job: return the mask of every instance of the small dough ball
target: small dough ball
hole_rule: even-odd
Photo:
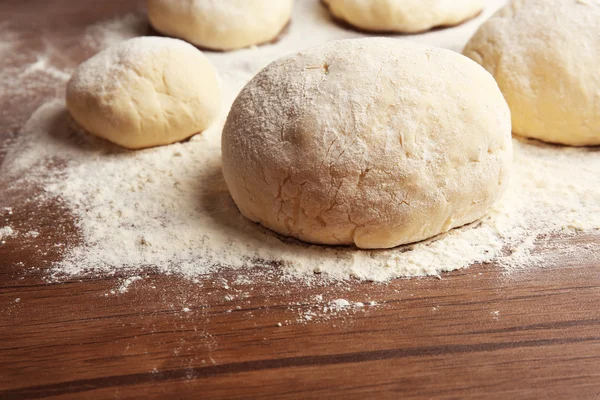
[[[494,76],[510,107],[512,114],[513,133],[549,142],[578,146],[589,145],[600,145],[600,75],[598,64],[600,57],[600,2],[596,0],[514,0],[509,5],[499,11],[477,31],[464,50],[464,54],[482,65]]]
[[[288,23],[291,16],[293,5],[293,0],[148,0],[148,15],[151,23],[155,29],[167,35],[181,38],[201,47],[216,50],[232,50],[265,43],[275,39]]]
[[[485,0],[348,0],[323,0],[328,7],[333,16],[363,30],[377,32],[390,32],[413,33],[426,31],[439,26],[451,26],[459,24],[475,16],[481,12],[484,6]]]
[[[222,136],[222,159],[224,176],[233,199],[243,215],[279,233],[313,243],[335,245],[355,245],[361,248],[388,248],[425,239],[483,217],[507,186],[512,160],[512,147],[509,109],[493,78],[479,65],[457,53],[390,38],[368,38],[364,39],[335,41],[279,60],[269,65],[244,88],[232,106]]]
[[[220,91],[218,78],[215,69],[207,58],[193,46],[180,40],[155,37],[143,37],[128,40],[99,53],[79,66],[68,81],[66,97],[67,106],[74,119],[90,133],[130,149],[137,149],[169,144],[185,139],[207,128],[217,115],[220,103]]]

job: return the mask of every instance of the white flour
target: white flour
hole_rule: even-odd
[[[210,276],[221,268],[247,268],[255,272],[311,282],[317,279],[343,280],[353,277],[363,280],[384,281],[403,276],[435,275],[481,262],[495,261],[508,271],[545,264],[544,252],[530,253],[538,246],[549,245],[545,238],[553,234],[570,235],[578,231],[596,231],[600,225],[600,149],[572,149],[516,140],[515,173],[506,197],[486,219],[427,242],[385,251],[358,251],[353,249],[310,246],[272,234],[242,217],[230,198],[220,170],[220,130],[230,104],[244,84],[265,65],[282,56],[329,40],[365,36],[341,28],[330,21],[323,7],[315,1],[299,0],[289,29],[277,44],[228,53],[206,53],[217,67],[223,81],[225,100],[219,124],[187,142],[131,153],[74,129],[61,99],[49,100],[32,115],[6,157],[0,171],[14,181],[14,186],[36,184],[45,190],[38,200],[61,198],[74,216],[83,240],[81,244],[67,249],[64,259],[53,265],[53,278],[85,274],[111,275],[118,271],[137,276],[123,282],[123,292],[140,277],[136,274],[145,267],[153,267],[166,274],[181,275],[192,279]],[[85,39],[88,45],[100,48],[143,33],[146,26],[141,16],[131,15],[90,28]],[[437,45],[459,51],[478,25],[504,1],[497,0],[481,17],[460,27],[408,37],[412,40]],[[26,68],[3,94],[32,82],[40,86],[64,84],[69,75],[53,67],[43,55]],[[553,249],[552,253],[573,251],[573,258],[584,253],[600,254],[600,245],[576,249]],[[341,310],[362,308],[345,300],[325,305],[329,309]],[[60,160],[61,168],[47,172],[47,160]]]
[[[1,228],[0,229],[0,245],[5,243],[7,238],[11,237],[15,237],[18,235],[17,234],[11,226],[5,226]]]

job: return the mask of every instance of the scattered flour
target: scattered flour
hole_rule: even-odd
[[[316,320],[326,321],[336,317],[342,317],[366,311],[366,307],[374,307],[378,305],[376,302],[370,302],[366,304],[362,302],[353,302],[349,300],[341,298],[335,299],[327,302],[323,300],[323,296],[321,295],[314,296],[315,304],[309,307],[300,307],[297,309],[298,313],[296,320],[297,323],[304,323]]]
[[[353,308],[357,309],[365,307],[365,304],[361,302],[351,302],[345,299],[336,299],[328,303],[328,305],[323,308],[323,312],[338,312]]]
[[[140,36],[144,36],[149,34],[149,26],[145,14],[137,14],[131,13],[113,19],[92,25],[88,27],[84,35],[82,42],[91,48],[100,49],[108,47],[116,43],[132,38]]]
[[[17,236],[17,232],[13,230],[13,228],[9,226],[5,226],[5,227],[0,228],[0,244],[4,244],[5,243],[5,239],[12,237],[16,237]]]
[[[334,300],[329,303],[329,307],[330,309],[339,311],[351,306],[351,304],[348,300],[342,299],[338,299]]]
[[[577,149],[546,145],[515,138],[515,170],[511,185],[502,202],[483,220],[421,243],[383,251],[361,251],[350,248],[313,246],[278,236],[243,218],[231,199],[221,173],[220,133],[229,105],[246,82],[264,66],[279,57],[329,40],[365,36],[336,26],[318,2],[298,1],[291,26],[278,43],[229,53],[206,53],[219,71],[224,84],[225,101],[220,122],[185,143],[134,152],[124,150],[79,131],[71,122],[61,96],[42,105],[29,119],[0,167],[2,175],[9,176],[15,186],[36,184],[44,189],[38,201],[57,198],[64,202],[74,217],[83,242],[66,249],[64,259],[55,263],[52,269],[52,279],[82,275],[112,275],[116,272],[134,275],[123,282],[117,292],[125,293],[131,284],[142,278],[134,274],[149,266],[165,274],[183,276],[193,280],[206,278],[223,268],[251,270],[261,274],[272,274],[306,282],[351,279],[386,281],[397,277],[435,275],[482,262],[496,262],[508,271],[547,263],[546,252],[534,251],[540,246],[554,246],[551,252],[571,252],[574,258],[582,254],[600,254],[600,246],[593,244],[577,249],[559,248],[546,239],[554,234],[567,235],[600,230],[600,149]],[[130,15],[89,28],[84,41],[97,50],[139,34],[147,25],[142,15]],[[478,25],[504,2],[497,0],[480,18],[458,27],[409,37],[414,40],[459,51]],[[45,83],[38,78],[41,73],[55,85],[64,85],[69,74],[57,70],[43,57],[26,68],[15,80],[14,85],[25,84],[35,78],[37,86]],[[365,304],[338,299],[318,307],[336,312],[364,309]],[[318,312],[302,310],[301,320],[312,320]],[[252,280],[241,274],[235,284],[250,285]],[[49,171],[46,163],[59,160],[58,166]],[[230,294],[230,300],[243,296]]]
[[[40,55],[36,60],[36,61],[26,66],[24,70],[21,71],[22,78],[27,78],[28,76],[35,75],[43,74],[47,75],[50,79],[54,79],[58,81],[67,81],[70,77],[70,73],[57,69],[49,64],[49,57],[46,55]]]
[[[129,289],[130,286],[137,281],[144,279],[140,276],[133,276],[124,280],[118,290],[119,294],[127,293]]]

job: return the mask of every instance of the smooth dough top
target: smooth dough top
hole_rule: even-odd
[[[209,59],[193,46],[181,40],[157,37],[142,37],[128,40],[101,52],[80,65],[73,74],[67,85],[67,107],[76,121],[91,133],[130,149],[136,149],[168,144],[184,139],[207,128],[217,115],[220,105],[220,88],[216,72]]]
[[[466,46],[464,54],[482,65],[495,77],[511,109],[514,133],[551,142],[572,145],[600,145],[600,70],[598,66],[600,58],[600,0],[513,0],[510,4],[497,12],[490,20],[483,24]]]
[[[482,11],[486,0],[323,0],[334,16],[362,30],[380,32],[397,32],[412,33],[426,31],[437,26],[453,26],[475,16]]]
[[[504,190],[509,179],[512,157],[510,117],[508,107],[492,77],[476,63],[452,51],[426,47],[398,39],[369,38],[365,39],[335,41],[274,62],[257,75],[242,91],[232,106],[222,136],[223,172],[234,201],[246,217],[280,233],[313,243],[346,245],[355,244],[361,248],[387,248],[424,239],[483,217]]]
[[[148,12],[149,18],[155,29],[167,35],[181,38],[201,47],[218,50],[232,50],[265,43],[275,39],[290,20],[293,6],[293,0],[148,0]]]

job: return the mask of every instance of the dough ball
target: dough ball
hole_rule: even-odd
[[[142,37],[128,40],[101,52],[80,65],[69,80],[66,94],[67,106],[74,119],[89,132],[127,148],[137,149],[173,143],[187,138],[207,128],[217,115],[220,103],[220,89],[216,71],[207,58],[193,46],[180,40],[155,37]]]
[[[363,30],[378,32],[391,32],[412,33],[426,31],[435,27],[456,25],[475,16],[481,12],[484,6],[485,0],[355,0],[323,0],[328,7],[333,16]]]
[[[512,114],[513,133],[549,142],[579,146],[600,144],[600,73],[598,67],[600,56],[600,2],[596,0],[515,0],[482,25],[467,45],[463,53],[482,65],[494,76],[510,107]]]
[[[243,215],[279,233],[313,243],[335,245],[355,245],[361,248],[388,248],[425,239],[483,217],[507,186],[512,160],[512,147],[509,109],[493,78],[480,66],[462,55],[444,49],[430,48],[397,39],[369,38],[365,39],[335,41],[274,62],[252,79],[235,100],[225,125],[222,138],[223,173],[232,196]]]
[[[275,39],[287,24],[291,16],[293,4],[293,0],[148,0],[148,13],[151,23],[155,29],[167,35],[181,38],[201,47],[218,50],[232,50],[265,43]]]

